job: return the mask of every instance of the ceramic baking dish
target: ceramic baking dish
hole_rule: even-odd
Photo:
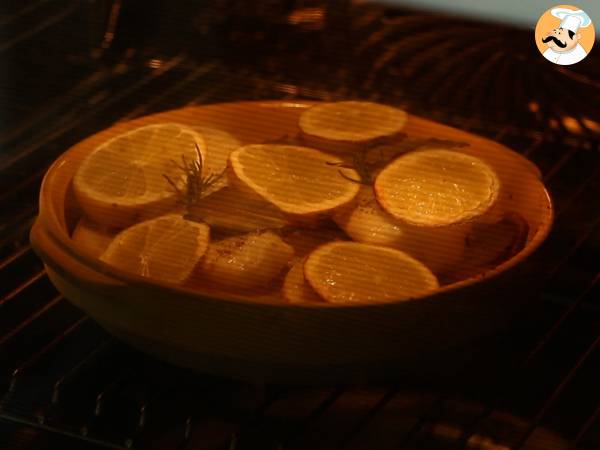
[[[392,303],[345,306],[322,304],[290,304],[277,297],[257,301],[242,296],[218,295],[206,288],[162,284],[114,269],[79,249],[69,236],[81,213],[73,197],[71,181],[80,163],[96,146],[113,136],[141,125],[164,122],[215,126],[231,133],[243,143],[262,142],[296,134],[299,114],[312,103],[266,101],[230,103],[179,109],[120,123],[77,144],[60,156],[46,174],[41,190],[39,215],[31,232],[31,244],[45,264],[51,281],[66,298],[88,314],[110,333],[135,347],[172,363],[208,373],[250,380],[307,383],[354,382],[383,380],[410,373],[441,373],[456,365],[472,343],[505,327],[534,301],[537,278],[533,264],[522,264],[540,245],[548,235],[553,219],[552,203],[535,166],[515,152],[493,141],[411,115],[404,130],[409,136],[445,139],[468,143],[464,150],[485,160],[494,167],[510,194],[503,197],[509,209],[519,212],[529,224],[528,242],[522,251],[493,269],[442,288],[424,297]]]

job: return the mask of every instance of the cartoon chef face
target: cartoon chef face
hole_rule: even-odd
[[[581,38],[581,34],[577,34],[571,30],[560,27],[549,31],[541,41],[554,51],[560,53],[569,51],[576,47],[578,42]]]
[[[547,29],[541,31],[546,33],[541,38],[542,43],[547,47],[541,54],[552,63],[560,65],[569,65],[574,64],[584,59],[588,55],[585,49],[581,44],[582,34],[586,40],[586,32],[579,29],[591,26],[591,18],[582,10],[577,10],[564,7],[558,7],[550,10],[550,14],[561,21],[553,25],[554,29],[547,31]]]

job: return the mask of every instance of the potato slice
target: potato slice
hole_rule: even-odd
[[[231,231],[246,232],[261,230],[282,228],[287,222],[280,210],[257,195],[230,187],[225,187],[199,201],[196,205],[190,206],[190,215],[206,222],[213,228]]]
[[[95,257],[100,257],[113,239],[116,234],[105,227],[95,223],[86,218],[80,219],[75,228],[72,235],[72,239],[76,242],[77,246]]]
[[[391,247],[407,252],[422,262],[431,270],[437,274],[443,273],[451,269],[461,260],[464,249],[464,240],[471,224],[447,227],[416,227],[400,221],[385,212],[376,200],[371,187],[363,187],[353,204],[344,207],[332,214],[333,219],[354,241]]]
[[[229,155],[241,145],[240,141],[235,137],[229,133],[223,130],[209,126],[202,126],[193,127],[203,136],[206,145],[206,172],[215,175],[223,173],[227,166]],[[206,195],[215,192],[227,186],[227,176],[222,176],[203,193]]]
[[[508,212],[498,221],[494,223],[477,223],[473,225],[472,230],[466,235],[464,257],[449,275],[454,281],[471,277],[494,267],[510,259],[522,250],[526,246],[529,230],[529,224],[520,214],[513,212]]]
[[[296,261],[288,272],[285,278],[282,290],[283,297],[290,303],[322,303],[323,300],[306,281],[304,275],[304,264],[307,258],[301,258]]]
[[[264,290],[269,287],[273,280],[278,277],[294,255],[294,249],[273,232],[268,231],[260,233],[253,233],[227,238],[217,242],[211,243],[199,266],[200,272],[206,281],[215,283],[232,291],[249,290]]]

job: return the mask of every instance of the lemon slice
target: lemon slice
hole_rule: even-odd
[[[386,247],[354,242],[334,242],[322,246],[310,254],[304,266],[304,274],[307,281],[318,294],[327,301],[338,304],[377,303],[408,299],[422,295],[438,287],[438,280],[425,265],[402,251]]]
[[[173,283],[181,283],[188,277],[194,267],[207,250],[210,231],[208,225],[184,219],[180,214],[169,214],[133,226],[123,231],[117,235],[100,258],[116,268],[155,280]]]
[[[304,268],[305,258],[304,258],[297,261],[288,272],[285,278],[282,290],[283,297],[290,303],[308,303],[323,302],[323,300],[312,288],[306,281],[304,275]]]
[[[198,131],[204,139],[206,144],[206,171],[210,174],[221,174],[226,169],[229,156],[232,152],[241,146],[240,141],[230,133],[220,129],[208,126],[198,126],[193,128]],[[221,189],[227,185],[227,177],[222,176],[202,194],[207,195]]]
[[[332,218],[341,229],[355,241],[372,244],[392,247],[406,252],[425,264],[432,271],[437,274],[445,273],[453,268],[462,258],[465,247],[465,239],[470,228],[470,223],[450,226],[432,227],[413,226],[394,218],[383,210],[375,198],[372,187],[362,187],[354,202],[337,210],[332,214]]]
[[[407,120],[406,112],[393,107],[375,103],[358,101],[346,101],[340,102],[318,104],[308,109],[300,116],[299,125],[304,139],[309,145],[327,150],[343,152],[352,152],[365,146],[397,135],[403,128]]]
[[[275,205],[285,213],[301,216],[323,213],[334,209],[352,200],[358,192],[359,186],[340,175],[338,167],[332,164],[341,163],[340,159],[310,148],[288,145],[264,144],[262,145],[250,145],[242,147],[231,154],[229,162],[232,170],[233,181],[241,185],[242,189],[249,189]],[[348,176],[358,180],[358,174],[352,169],[343,169]]]
[[[245,192],[228,186],[202,199],[195,205],[190,206],[190,213],[194,218],[198,218],[207,223],[213,228],[242,232],[248,232],[267,229],[276,229],[281,228],[287,224],[284,216],[279,209],[256,194]]]
[[[201,135],[189,127],[174,123],[161,123],[141,127],[115,137],[96,148],[83,162],[75,175],[73,184],[75,193],[84,212],[96,222],[110,227],[121,228],[143,219],[166,213],[176,204],[175,191],[165,179],[165,175],[179,186],[183,187],[183,172],[176,164],[182,165],[182,156],[187,162],[198,161],[199,153],[204,163],[206,151],[205,143]]]
[[[112,233],[104,227],[92,222],[84,217],[77,224],[73,232],[72,238],[80,248],[98,258],[106,249],[114,237],[114,233]]]
[[[251,233],[227,238],[211,244],[199,267],[201,275],[208,281],[224,287],[229,290],[237,291],[260,290],[268,290],[272,281],[279,275],[293,257],[294,253],[293,248],[287,244],[278,236],[271,231],[260,233]]]
[[[483,214],[493,206],[498,196],[500,182],[494,170],[484,162],[476,157],[444,149],[431,149],[408,153],[398,158],[387,166],[376,178],[374,186],[377,200],[384,210],[396,218],[413,225],[422,226],[442,226],[463,223]]]

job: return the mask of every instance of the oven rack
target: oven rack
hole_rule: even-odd
[[[12,126],[0,128],[0,376],[0,443],[2,448],[97,448],[182,449],[403,448],[462,448],[559,449],[592,449],[600,446],[600,349],[599,259],[600,253],[600,128],[593,74],[598,72],[600,49],[590,55],[588,67],[577,73],[528,62],[518,69],[519,57],[506,61],[491,49],[497,35],[526,39],[528,35],[508,28],[421,13],[343,2],[345,7],[332,14],[330,1],[309,10],[289,1],[289,8],[314,19],[290,23],[291,12],[282,11],[285,20],[257,17],[254,23],[234,19],[230,41],[247,40],[252,57],[205,54],[189,48],[130,47],[117,28],[126,5],[116,2],[89,2],[107,12],[94,46],[62,56],[74,73],[65,80],[43,80],[53,96],[25,92],[19,84],[3,91]],[[157,362],[113,340],[54,290],[28,242],[28,231],[36,214],[39,185],[48,165],[71,144],[115,122],[179,106],[245,99],[342,99],[351,95],[395,104],[418,114],[493,138],[523,153],[539,166],[557,207],[556,224],[547,242],[531,261],[546,277],[543,306],[511,332],[483,344],[480,357],[465,365],[463,373],[448,380],[400,380],[394,385],[316,388],[261,386],[197,375]],[[0,28],[13,27],[21,32],[1,36],[0,51],[20,68],[19,51],[33,48],[50,33],[69,37],[73,20],[85,17],[91,6],[73,2],[38,1],[22,2],[15,10],[0,16]],[[322,51],[340,55],[308,70],[281,66],[281,56],[293,52],[299,58],[313,58],[314,49],[297,48],[299,37],[314,37],[331,47]],[[264,51],[260,44],[270,36],[254,36],[264,20],[274,20],[283,42]],[[414,48],[424,41],[458,49],[454,61],[444,61],[433,47],[415,56]],[[575,87],[557,100],[548,98],[544,88],[568,81]],[[466,37],[482,41],[461,51],[457,42]],[[574,108],[575,90],[590,100],[584,107]],[[14,98],[22,98],[32,105],[31,110],[14,109]],[[364,63],[350,63],[357,56],[364,57]]]

